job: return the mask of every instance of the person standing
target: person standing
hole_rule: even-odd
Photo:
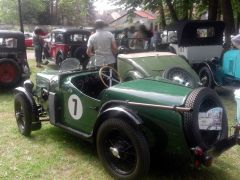
[[[43,67],[41,66],[42,62],[42,58],[43,48],[44,41],[41,35],[43,31],[41,28],[37,27],[35,27],[33,35],[33,42],[35,54],[36,62],[36,67]]]
[[[104,30],[104,27],[107,25],[101,20],[96,20],[95,25],[96,32],[90,36],[87,45],[87,53],[89,57],[95,55],[95,61],[94,66],[101,66],[108,65],[112,67],[114,67],[114,65],[116,62],[115,54],[117,53],[117,45],[114,36],[111,32]]]

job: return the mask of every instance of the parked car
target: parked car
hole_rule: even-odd
[[[199,78],[195,71],[192,68],[185,60],[185,59],[175,54],[169,52],[159,51],[154,50],[152,46],[146,46],[149,42],[148,39],[135,38],[123,39],[119,38],[120,43],[118,56],[117,57],[117,68],[120,75],[123,81],[127,81],[135,79],[150,77],[149,76],[166,78],[189,87],[195,88],[201,85]],[[137,41],[143,43],[142,48],[135,48],[133,43]]]
[[[230,49],[223,54],[222,58],[217,58],[215,57],[210,60],[206,61],[199,71],[199,77],[203,85],[203,86],[213,88],[216,86],[230,86],[234,88],[236,87],[240,87],[240,70],[239,72],[240,66],[240,50],[238,49]]]
[[[175,54],[167,52],[146,51],[142,51],[136,53],[130,52],[118,55],[117,60],[117,68],[120,75],[123,81],[127,81],[142,78],[151,77],[160,77],[168,79],[184,85],[190,87],[195,88],[201,85],[198,75],[196,73],[186,61],[181,57]]]
[[[172,35],[169,39],[170,47],[171,52],[175,53],[178,55],[183,56],[186,60],[196,71],[198,73],[201,67],[201,63],[213,57],[217,57],[220,58],[223,51],[223,32],[225,27],[224,22],[220,21],[196,20],[189,21],[180,21],[167,27],[168,34]],[[174,36],[171,34],[176,34]]]
[[[32,33],[28,32],[24,32],[25,40],[25,46],[28,47],[33,47],[33,37]]]
[[[56,64],[60,66],[63,60],[70,57],[74,57],[80,60],[82,64],[86,65],[88,61],[88,57],[86,53],[87,46],[87,42],[90,35],[90,31],[77,29],[53,29],[51,33],[49,38],[46,42],[44,48],[44,54],[46,58],[50,58],[54,60]]]
[[[24,34],[20,32],[1,30],[0,33],[0,87],[12,87],[17,85],[22,80],[29,78],[30,74],[30,71],[29,66],[27,61],[26,50],[24,39]]]
[[[110,174],[117,179],[133,179],[142,178],[148,171],[150,164],[150,153],[152,149],[158,148],[158,155],[164,155],[166,152],[192,160],[197,167],[202,164],[208,166],[211,164],[212,160],[226,150],[239,142],[239,134],[237,129],[234,136],[228,137],[228,127],[226,113],[224,108],[215,91],[209,88],[202,88],[192,89],[182,85],[174,84],[170,81],[153,77],[140,79],[119,83],[119,75],[115,70],[108,66],[102,67],[99,71],[95,70],[89,70],[85,71],[79,70],[79,61],[73,58],[65,60],[62,64],[60,71],[45,71],[37,74],[36,79],[36,86],[29,80],[25,81],[23,87],[18,87],[15,89],[14,106],[16,120],[20,133],[26,136],[30,135],[31,131],[38,130],[41,128],[41,121],[45,121],[49,118],[50,123],[71,133],[86,140],[90,141],[96,145],[98,155],[103,165]]]

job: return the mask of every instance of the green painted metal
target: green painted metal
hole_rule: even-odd
[[[49,72],[45,72],[37,74],[37,84],[36,89],[39,94],[42,87],[56,93],[59,101],[60,115],[58,121],[59,122],[64,125],[80,131],[87,134],[91,134],[99,114],[99,110],[104,103],[113,100],[126,100],[135,102],[173,106],[180,106],[184,104],[185,99],[192,89],[179,85],[170,83],[168,80],[159,80],[156,78],[140,79],[119,84],[111,87],[102,91],[100,95],[101,99],[96,99],[89,96],[80,91],[73,83],[74,79],[93,74],[97,74],[97,72],[83,72],[59,73],[53,71]],[[182,117],[181,113],[170,110],[165,110],[154,108],[139,107],[133,106],[127,106],[131,109],[134,110],[137,114],[144,122],[144,126],[146,135],[151,134],[149,137],[149,141],[160,141],[168,152],[176,154],[183,154],[190,155],[188,146],[185,140],[182,124]],[[71,95],[75,94],[80,99],[82,106],[82,115],[80,119],[75,119],[71,116],[68,103]],[[48,109],[46,104],[46,110]],[[151,138],[152,136],[156,138]]]
[[[136,64],[140,66],[151,76],[157,76],[162,77],[163,72],[167,69],[173,67],[180,67],[184,69],[191,74],[194,78],[196,82],[199,82],[199,78],[197,74],[196,73],[186,61],[180,57],[176,55],[168,55],[164,56],[155,56],[143,57],[131,58],[131,61],[135,62]],[[125,59],[120,56],[117,61],[118,65],[118,71],[123,80],[127,78],[128,74],[129,71],[137,69]],[[146,77],[146,75],[143,76]]]
[[[126,82],[112,87],[107,90],[104,95],[102,101],[105,102],[115,99],[116,100],[125,100],[137,102],[146,103],[159,104],[172,106],[173,105],[182,105],[184,102],[186,97],[192,90],[184,86],[177,86],[170,83],[166,81],[165,82],[148,79],[140,79],[137,80]],[[144,121],[144,125],[161,141],[167,141],[167,151],[172,153],[183,154],[185,151],[189,156],[189,149],[186,143],[182,125],[183,125],[182,116],[179,112],[175,112],[170,110],[165,110],[150,108],[136,107],[132,106],[131,109],[134,109],[138,114]],[[166,139],[162,138],[165,137]]]

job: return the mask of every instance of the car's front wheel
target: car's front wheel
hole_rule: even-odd
[[[17,94],[16,94],[14,98],[14,102],[15,116],[19,131],[21,131],[19,132],[25,136],[29,136],[31,132],[32,116],[31,112],[28,111],[31,110],[31,106],[28,100],[23,94],[19,93]]]
[[[97,134],[97,149],[99,157],[102,162],[104,166],[111,175],[118,179],[136,179],[145,175],[148,171],[150,163],[150,155],[148,145],[146,140],[143,134],[138,130],[126,122],[120,119],[109,119],[104,122],[100,127]]]

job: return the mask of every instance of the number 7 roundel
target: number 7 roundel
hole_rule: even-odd
[[[74,94],[70,96],[68,100],[68,109],[70,114],[73,119],[78,120],[81,118],[83,111],[82,103],[80,99],[77,95]]]

